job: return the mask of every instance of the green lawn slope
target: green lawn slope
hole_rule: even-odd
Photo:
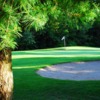
[[[68,62],[85,61],[100,60],[100,48],[84,47],[63,47],[59,48],[43,49],[39,50],[23,51],[16,51],[12,52],[13,67],[14,81],[14,95],[13,100],[100,100],[100,81],[77,81],[65,80],[61,80],[46,78],[39,76],[36,72],[38,69],[44,67],[54,64]]]

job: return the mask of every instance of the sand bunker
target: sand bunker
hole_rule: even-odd
[[[100,61],[93,61],[89,62],[79,62],[69,63],[59,64],[51,66],[44,68],[41,69],[37,71],[38,74],[44,77],[57,79],[68,80],[100,80]]]

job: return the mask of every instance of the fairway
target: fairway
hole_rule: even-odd
[[[62,47],[60,48],[43,49],[39,50],[23,51],[16,51],[12,52],[13,67],[14,81],[14,95],[13,100],[100,100],[100,81],[77,81],[61,80],[45,78],[40,76],[36,73],[37,70],[43,67],[49,66],[55,64],[67,62],[87,61],[98,60],[100,60],[100,48],[84,47]]]

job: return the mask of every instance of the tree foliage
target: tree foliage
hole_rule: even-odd
[[[43,3],[43,2],[40,1],[42,0],[0,0],[0,50],[7,48],[15,48],[16,44],[16,38],[21,36],[20,31],[21,33],[22,27],[29,29],[32,27],[35,27],[36,30],[38,30],[44,27],[44,26],[49,19],[49,15],[51,15],[55,17],[57,17],[57,14],[59,11],[57,7],[55,7],[55,2],[53,2],[49,1],[49,0]],[[52,10],[55,9],[54,11]]]
[[[25,29],[29,30],[33,28],[37,31],[41,29],[43,30],[42,33],[47,33],[46,36],[49,35],[50,38],[54,38],[55,40],[59,41],[59,39],[62,35],[74,32],[80,31],[85,32],[92,27],[95,21],[97,20],[99,21],[100,14],[100,10],[99,1],[97,0],[96,1],[92,0],[69,0],[28,0],[0,0],[0,50],[7,48],[15,48],[17,44],[16,42],[16,38],[21,36],[21,33],[26,30]],[[58,35],[59,36],[53,34],[60,34]],[[44,28],[45,27],[47,28]],[[57,38],[58,37],[58,40]]]

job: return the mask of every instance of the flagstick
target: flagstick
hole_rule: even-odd
[[[64,42],[64,46],[66,46],[66,37],[64,35],[61,40],[65,41]]]
[[[66,40],[64,38],[64,46],[66,46]]]

